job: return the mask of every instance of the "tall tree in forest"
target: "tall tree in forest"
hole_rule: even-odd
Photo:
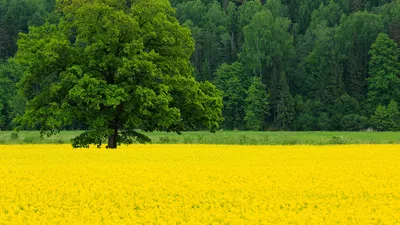
[[[282,3],[287,6],[289,14],[289,18],[295,23],[299,22],[298,21],[299,11],[302,1],[303,0],[282,0]]]
[[[288,68],[289,59],[293,54],[293,37],[288,31],[290,21],[283,18],[275,18],[269,10],[264,10],[254,15],[249,25],[244,28],[245,41],[243,47],[243,51],[240,56],[248,71],[254,75],[260,77],[262,81],[267,87],[269,89],[272,112],[273,117],[277,115],[278,100],[281,89],[278,88],[281,74]],[[285,77],[286,86],[288,84]]]
[[[207,12],[207,6],[200,0],[196,0],[194,1],[189,1],[177,4],[176,6],[177,10],[176,11],[177,19],[185,26],[191,29],[191,34],[195,41],[195,50],[191,57],[191,62],[193,63],[195,70],[195,75],[197,80],[203,81],[207,79],[203,76],[207,73],[208,78],[209,73],[202,70],[205,68],[209,68],[209,65],[204,65],[206,59],[203,52],[209,43],[203,41],[204,32],[205,32],[203,28],[205,23],[205,16]]]
[[[131,143],[136,139],[141,142],[150,141],[148,137],[138,132],[137,128],[143,131],[161,130],[177,132],[202,126],[214,131],[221,119],[222,98],[218,90],[209,82],[197,83],[192,75],[193,70],[189,60],[195,46],[188,29],[181,26],[174,16],[174,11],[167,0],[136,0],[131,6],[124,1],[107,1],[74,0],[61,3],[58,7],[62,16],[58,24],[46,24],[40,27],[32,27],[28,34],[22,35],[18,43],[18,51],[15,59],[27,68],[19,84],[20,89],[28,100],[27,109],[24,115],[17,120],[24,126],[40,126],[42,134],[53,135],[76,120],[88,126],[89,130],[72,139],[74,147],[87,147],[91,144],[100,145],[108,141],[108,148],[116,148],[118,144]]]
[[[176,13],[178,20],[182,23],[183,23],[188,20],[192,21],[195,26],[202,26],[205,20],[204,16],[207,12],[207,8],[205,4],[200,0],[195,0],[193,1],[189,1],[178,4],[176,7],[177,8]]]
[[[287,82],[286,77],[284,72],[282,72],[279,77],[277,94],[275,116],[274,114],[275,120],[275,124],[277,128],[282,130],[286,130],[290,129],[294,118],[294,103],[293,98],[289,90],[289,87]]]
[[[245,119],[247,128],[251,130],[262,130],[264,126],[266,117],[269,115],[269,104],[268,95],[266,92],[266,88],[259,77],[254,77],[247,93],[245,114],[246,112]]]
[[[238,40],[240,31],[239,26],[239,16],[237,8],[235,4],[231,2],[229,2],[229,3],[226,10],[227,14],[226,26],[229,37],[229,44],[227,52],[228,56],[227,61],[228,59],[228,63],[232,63],[236,61],[237,59],[237,54],[239,50],[239,42]]]
[[[299,59],[299,63],[295,66],[297,70],[293,72],[295,76],[290,77],[291,84],[296,93],[309,98],[323,101],[325,103],[331,103],[343,93],[344,89],[342,79],[342,74],[343,70],[339,60],[338,53],[336,47],[336,43],[334,39],[335,27],[339,22],[343,12],[338,4],[332,2],[326,6],[322,4],[312,15],[312,20],[305,34],[300,40],[296,48]]]
[[[308,28],[309,29],[314,29],[319,26],[324,25],[328,27],[336,27],[340,22],[341,17],[343,16],[344,12],[341,6],[333,1],[332,1],[328,3],[330,4],[321,4],[312,14],[310,24]]]
[[[222,125],[224,129],[242,129],[244,126],[243,122],[245,111],[246,83],[248,83],[247,78],[244,73],[243,68],[243,64],[236,62],[230,65],[226,64],[221,64],[215,73],[215,85],[219,90],[223,91],[223,113],[224,121]]]
[[[303,76],[308,92],[307,96],[320,101],[330,104],[343,93],[342,74],[342,68],[338,59],[334,41],[333,39],[334,29],[321,25],[314,30],[317,36],[317,40],[314,43],[314,48],[305,59],[305,75]]]
[[[303,33],[306,31],[310,23],[312,14],[313,14],[314,10],[315,10],[322,4],[326,3],[326,0],[303,0],[301,6],[300,4],[299,12],[298,21],[300,25],[300,32]]]
[[[378,105],[382,105],[383,106],[388,105],[391,100],[400,101],[400,78],[397,76],[400,76],[400,52],[396,43],[385,33],[380,33],[375,42],[371,47],[369,53],[371,57],[369,64],[369,73],[370,77],[368,79],[368,101],[371,105],[370,112],[373,112]]]
[[[287,6],[283,4],[282,3],[280,0],[270,0],[265,2],[264,8],[265,8],[271,11],[274,17],[278,17],[289,18],[289,14]]]
[[[239,47],[240,45],[240,50],[242,50],[244,42],[245,37],[244,36],[244,27],[248,26],[250,23],[254,15],[261,11],[265,9],[259,0],[250,0],[249,1],[245,1],[244,4],[239,7],[238,8],[238,21],[239,25],[238,42]]]
[[[377,15],[367,12],[357,12],[347,17],[342,19],[341,23],[335,35],[337,46],[337,50],[341,55],[344,70],[343,77],[346,92],[360,101],[365,99],[367,95],[367,83],[366,79],[368,76],[367,71],[369,58],[368,51],[378,35],[383,29],[381,18]]]
[[[289,32],[288,34],[288,29],[290,22],[289,20],[282,18],[275,18],[269,10],[264,10],[255,14],[249,25],[244,28],[244,34],[245,40],[241,57],[247,68],[249,68],[254,75],[261,77],[263,81],[268,80],[268,76],[273,69],[277,70],[279,73],[283,71],[287,65],[288,59],[293,50],[293,38]]]
[[[177,16],[180,21],[192,29],[193,38],[195,39],[196,46],[195,51],[191,59],[195,67],[196,78],[201,81],[207,80],[212,81],[214,72],[221,63],[226,62],[232,57],[230,52],[232,43],[231,43],[229,31],[226,26],[228,25],[228,18],[220,3],[213,1],[206,4],[198,0],[196,1],[190,1],[177,5]]]
[[[212,2],[212,3],[208,5],[208,10],[205,16],[206,20],[203,31],[203,36],[201,40],[196,40],[203,43],[203,57],[207,58],[209,65],[211,81],[214,72],[222,62],[227,61],[228,56],[227,51],[230,45],[229,35],[225,27],[227,18],[220,4],[216,2]]]

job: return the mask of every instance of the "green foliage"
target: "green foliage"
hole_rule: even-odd
[[[334,33],[334,29],[328,27],[323,23],[312,29],[308,30],[306,36],[311,36],[308,38],[313,38],[313,48],[304,59],[304,63],[301,65],[303,70],[302,78],[303,87],[310,98],[320,100],[327,103],[331,103],[343,93],[342,71],[343,70],[338,57],[333,38]]]
[[[337,136],[332,136],[331,140],[328,142],[331,144],[336,144],[334,145],[339,144],[345,144],[345,140],[344,142],[343,137]]]
[[[17,48],[16,43],[18,36],[19,32],[24,32],[24,33],[28,31],[28,26],[39,26],[43,24],[47,17],[54,3],[53,1],[39,0],[10,0],[6,1],[1,1],[0,4],[0,59],[10,57],[14,54]]]
[[[305,31],[309,25],[311,18],[312,13],[322,4],[325,2],[322,0],[303,0],[301,5],[299,9],[299,17],[300,30],[302,33],[305,32]]]
[[[353,97],[345,93],[335,100],[334,107],[334,112],[342,115],[351,114],[358,114],[361,112],[361,108],[356,98]]]
[[[317,120],[317,125],[319,129],[319,130],[328,131],[333,130],[332,122],[331,118],[328,113],[324,112],[321,112]]]
[[[378,130],[381,131],[394,131],[399,130],[400,120],[400,114],[397,103],[396,102],[392,100],[387,106],[384,106],[378,105],[374,113],[371,118],[373,126]]]
[[[292,118],[292,107],[286,80],[286,76],[283,82],[280,76],[289,67],[289,60],[293,53],[293,37],[288,31],[290,21],[286,19],[274,16],[268,9],[264,9],[253,16],[248,26],[244,27],[244,38],[243,51],[240,56],[244,64],[253,75],[260,77],[263,83],[266,84],[270,94],[270,100],[274,118],[276,118],[275,123],[280,129],[286,129]]]
[[[388,33],[391,39],[395,40],[396,44],[400,44],[400,1],[397,0],[392,2],[388,4],[383,5],[379,11],[380,16],[381,15],[384,26],[386,33]]]
[[[314,29],[318,26],[321,25],[325,25],[329,27],[333,27],[337,26],[340,22],[340,20],[344,12],[344,10],[342,6],[337,3],[333,1],[331,1],[327,4],[322,4],[312,13],[311,18],[310,27],[309,25],[308,29]]]
[[[173,15],[174,11],[167,1],[160,0],[146,1],[136,1],[129,10],[125,4],[117,1],[81,2],[77,0],[70,3],[62,3],[58,7],[62,16],[58,24],[46,24],[40,27],[32,27],[28,34],[21,35],[18,45],[16,60],[27,68],[18,86],[28,100],[26,113],[17,120],[20,124],[31,127],[39,126],[42,134],[53,135],[76,120],[88,126],[89,130],[73,139],[73,147],[87,147],[92,143],[100,146],[108,139],[108,147],[115,148],[117,144],[150,141],[147,137],[134,130],[139,128],[145,131],[163,130],[177,132],[201,126],[214,131],[221,119],[222,100],[219,91],[209,82],[199,83],[195,81],[189,59],[194,49],[194,43],[187,28],[181,27]]]
[[[346,130],[350,131],[359,130],[366,128],[366,119],[361,114],[361,108],[356,98],[353,97],[345,93],[335,100],[332,108],[330,108],[330,112],[332,116],[331,119],[331,126],[332,130]],[[353,125],[348,125],[349,122]],[[355,121],[349,121],[353,119]]]
[[[334,139],[338,139],[337,143],[346,144],[376,144],[399,143],[398,132],[375,132],[365,131],[359,132],[327,131],[316,131],[308,132],[300,131],[296,132],[278,131],[228,131],[224,130],[213,133],[206,131],[196,131],[184,132],[180,135],[175,133],[159,132],[153,132],[145,133],[146,136],[151,137],[152,143],[161,144],[160,139],[168,140],[168,144],[182,144],[186,143],[195,144],[240,144],[240,140],[244,145],[271,145],[294,144],[320,145],[333,144]],[[35,137],[35,143],[48,144],[52,144],[61,142],[70,143],[70,139],[82,133],[82,131],[62,131],[56,136],[40,138],[40,131],[19,131],[19,140],[10,140],[11,131],[0,131],[0,144],[4,139],[4,144],[24,144],[23,140],[27,137]]]
[[[375,108],[379,105],[385,105],[389,104],[390,100],[400,101],[400,80],[398,76],[400,73],[400,53],[396,43],[392,40],[391,40],[387,34],[381,33],[377,38],[374,44],[372,44],[371,49],[368,53],[372,56],[369,62],[369,73],[370,77],[368,79],[368,100],[372,107]]]
[[[289,14],[288,10],[286,6],[282,4],[280,0],[269,0],[268,2],[267,0],[264,7],[272,12],[272,14],[276,17],[288,17],[289,15]]]
[[[294,123],[294,129],[296,130],[311,131],[316,130],[316,118],[314,118],[311,114],[307,113],[303,113],[299,116],[297,117]]]
[[[357,114],[347,114],[342,117],[340,125],[341,125],[341,129],[345,131],[360,131],[366,129],[367,122],[367,118],[363,116],[361,116]]]
[[[5,69],[6,71],[6,64],[0,62],[0,130],[3,130],[7,128],[9,123],[9,110],[8,99],[12,97],[13,92],[12,87],[12,82],[7,75]]]
[[[28,144],[32,144],[36,142],[40,142],[41,137],[39,136],[40,137],[28,136],[23,139],[23,143]]]
[[[303,130],[310,131],[319,130],[321,129],[318,122],[321,111],[323,111],[323,106],[321,102],[320,101],[316,101],[309,99],[303,99],[303,97],[299,95],[297,95],[294,99],[295,106],[295,110],[297,114],[294,119],[293,125],[293,129],[298,130]],[[326,128],[325,128],[324,130],[330,130]],[[329,124],[329,119],[328,122]]]
[[[247,92],[246,105],[245,113],[246,113],[244,120],[245,120],[247,128],[253,130],[262,130],[264,126],[265,119],[269,114],[269,97],[266,91],[266,88],[259,77],[254,77],[250,86]]]
[[[19,138],[19,137],[18,133],[14,133],[14,132],[10,134],[10,139],[13,140],[18,140]]]
[[[339,130],[361,130],[373,125],[372,118],[379,104],[387,108],[391,100],[400,101],[399,83],[400,1],[382,0],[203,0],[136,0],[130,1],[104,0],[96,1],[86,0],[58,1],[57,7],[54,0],[0,0],[0,130],[12,130],[18,121],[21,125],[18,129],[41,129],[44,134],[50,135],[62,129],[80,129],[89,132],[74,140],[77,147],[90,142],[104,143],[118,131],[118,143],[147,142],[146,137],[139,134],[137,129],[174,131],[216,128],[222,114],[225,119],[221,124],[222,129],[245,129],[247,91],[255,76],[259,78],[267,91],[270,115],[263,115],[262,126],[250,129]],[[18,36],[20,51],[13,60]],[[21,93],[16,92],[16,84],[21,80]],[[281,82],[281,73],[285,73],[286,85]],[[210,83],[215,84],[224,94],[215,89]]]
[[[192,21],[196,26],[200,25],[204,22],[205,18],[203,18],[203,15],[207,13],[207,8],[205,4],[200,0],[197,0],[193,1],[189,1],[179,4],[176,6],[177,12],[177,17],[180,21],[182,23],[188,20]]]
[[[196,48],[191,60],[195,68],[196,79],[200,81],[213,81],[213,75],[221,62],[230,62],[227,60],[236,58],[236,50],[234,44],[235,34],[230,32],[235,32],[235,30],[232,31],[233,21],[229,21],[225,13],[220,4],[214,1],[208,4],[199,0],[194,1],[190,1],[177,4],[177,16],[180,22],[191,28],[193,37],[196,43]]]
[[[340,25],[337,30],[335,37],[337,43],[337,50],[341,55],[344,70],[343,73],[343,79],[346,92],[351,96],[355,97],[358,101],[366,99],[367,94],[367,82],[365,78],[367,77],[367,63],[369,59],[368,51],[378,35],[383,29],[382,19],[377,15],[367,12],[357,12],[346,17],[342,18]]]
[[[279,93],[276,100],[276,111],[275,109],[276,118],[275,123],[277,128],[281,130],[286,130],[290,129],[294,118],[294,102],[291,94],[289,91],[289,87],[284,73],[281,73],[280,77],[279,78],[278,87]]]
[[[223,113],[224,121],[222,125],[223,129],[240,129],[244,128],[244,124],[242,124],[245,114],[245,109],[246,85],[248,79],[245,75],[243,69],[243,64],[236,62],[230,65],[226,64],[222,64],[217,70],[215,74],[215,84],[217,88],[223,92]]]
[[[21,68],[15,65],[15,64],[11,58],[8,62],[0,62],[0,130],[9,130],[13,128],[12,120],[19,111],[20,113],[19,109],[24,109],[24,101],[19,101],[18,96],[15,85],[15,83],[19,78],[21,74]]]
[[[264,10],[257,13],[252,17],[250,24],[243,29],[244,35],[244,40],[243,51],[241,55],[243,61],[254,75],[261,77],[265,76],[274,69],[279,73],[283,71],[287,65],[288,59],[293,49],[293,37],[287,32],[290,22],[289,20],[282,18],[274,17],[270,10]]]

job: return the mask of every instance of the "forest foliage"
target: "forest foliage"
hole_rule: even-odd
[[[224,121],[220,123],[222,129],[255,130],[335,130],[354,131],[372,128],[379,131],[400,130],[400,48],[400,0],[394,0],[218,0],[169,0],[174,9],[173,13],[182,26],[190,29],[195,49],[190,58],[193,74],[198,82],[210,82],[222,91],[223,113]],[[35,30],[46,22],[51,30],[51,24],[58,24],[61,16],[55,12],[56,5],[53,0],[0,0],[0,130],[14,129],[17,116],[24,114],[26,98],[16,87],[26,69],[13,57],[17,51],[17,40],[30,30]],[[89,125],[72,121],[63,128],[74,129],[84,129]]]

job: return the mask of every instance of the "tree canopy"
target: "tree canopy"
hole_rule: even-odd
[[[85,124],[89,129],[73,139],[73,147],[86,147],[90,144],[102,145],[108,138],[108,148],[116,148],[117,144],[150,141],[146,136],[138,132],[138,129],[145,131],[163,130],[177,132],[202,126],[213,131],[217,128],[221,118],[222,101],[219,91],[208,81],[198,83],[192,75],[192,67],[189,60],[194,50],[194,43],[189,29],[182,27],[173,15],[174,11],[167,0],[139,0],[130,2],[112,1],[75,1],[67,3],[61,2],[58,8],[59,20],[57,24],[46,23],[42,26],[30,28],[28,34],[21,34],[15,60],[26,69],[18,85],[27,99],[27,108],[24,115],[16,119],[23,125],[30,127],[39,127],[43,134],[51,135],[70,125],[75,121]]]

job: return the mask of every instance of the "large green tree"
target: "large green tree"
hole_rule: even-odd
[[[370,51],[371,58],[369,62],[369,73],[370,77],[368,79],[368,100],[371,105],[371,109],[370,112],[374,110],[378,105],[387,105],[391,100],[400,101],[400,81],[399,77],[400,73],[399,50],[396,43],[385,33],[380,33]]]
[[[147,137],[136,130],[149,131],[160,130],[177,132],[201,126],[213,130],[218,127],[221,117],[222,100],[220,92],[209,82],[199,83],[195,81],[189,59],[194,50],[194,45],[189,29],[181,27],[174,15],[174,11],[167,0],[137,0],[125,1],[109,0],[105,1],[73,0],[61,2],[58,7],[61,17],[58,24],[48,24],[38,27],[31,27],[28,34],[22,35],[18,43],[17,61],[27,68],[19,84],[21,90],[28,100],[26,113],[17,120],[23,125],[40,127],[42,134],[52,135],[64,127],[72,124],[75,120],[87,125],[89,129],[72,140],[74,147],[87,147],[92,143],[99,146],[108,141],[108,148],[116,148],[118,144],[150,141]]]

